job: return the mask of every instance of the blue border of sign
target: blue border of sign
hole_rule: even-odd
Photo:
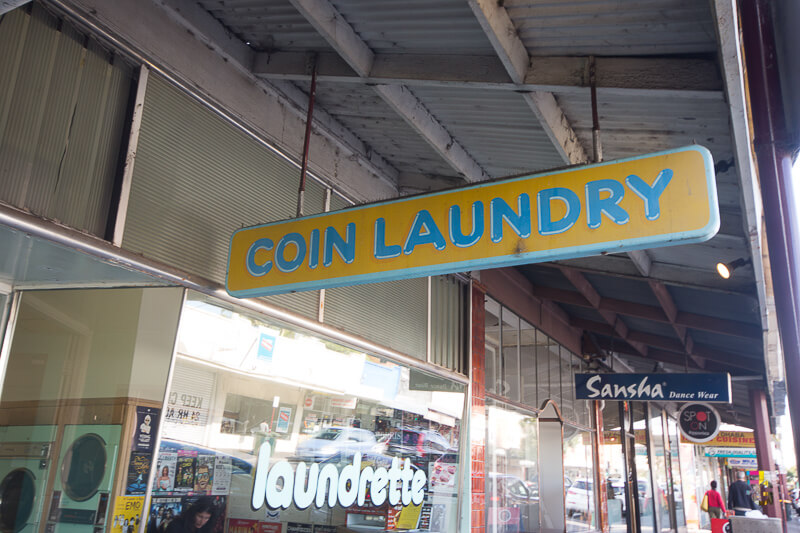
[[[691,145],[685,147],[590,165],[595,168],[687,151],[698,151],[704,159],[706,184],[709,202],[709,220],[705,227],[692,231],[668,233],[641,238],[608,241],[580,246],[572,246],[506,256],[500,256],[465,261],[347,276],[234,291],[229,290],[226,283],[227,292],[234,297],[244,298],[310,290],[328,289],[346,286],[431,276],[457,272],[507,267],[516,265],[577,258],[606,253],[617,253],[647,248],[665,247],[675,244],[688,244],[707,241],[718,232],[720,225],[718,201],[712,153],[701,145]],[[494,180],[459,189],[464,190],[478,189],[493,185],[499,181],[512,182],[573,172],[578,168],[569,168],[550,172],[536,173],[509,179]],[[346,209],[350,211],[412,201],[417,197],[411,197],[365,204]],[[235,234],[243,231],[283,224],[286,219],[236,230],[228,241],[230,251]],[[333,212],[328,212],[291,219],[297,221],[325,217]],[[430,197],[453,193],[452,189],[424,195]],[[226,267],[226,282],[230,271],[230,253]]]

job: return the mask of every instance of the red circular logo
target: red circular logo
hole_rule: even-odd
[[[707,413],[702,411],[698,411],[696,414],[696,419],[699,421],[705,421],[708,419],[708,415]]]

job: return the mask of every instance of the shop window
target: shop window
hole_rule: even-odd
[[[564,424],[564,460],[565,490],[566,532],[572,532],[587,531],[596,527],[596,488],[594,484],[594,472],[591,433],[566,424]]]
[[[521,381],[521,399],[522,403],[534,407],[538,407],[537,402],[537,378],[536,355],[536,329],[530,324],[523,320],[520,320],[520,341],[519,345],[520,355]]]
[[[653,533],[656,529],[655,493],[652,480],[647,431],[647,404],[634,401],[631,405],[632,417],[632,426],[631,430],[634,435],[635,442],[634,451],[640,514],[640,525],[642,533]]]
[[[534,416],[495,401],[487,401],[486,494],[486,533],[527,532],[540,531],[539,503],[538,430],[537,421]]]
[[[650,434],[651,446],[652,468],[654,481],[655,509],[658,519],[658,527],[663,532],[671,531],[673,527],[672,518],[672,494],[671,481],[669,476],[665,442],[665,436],[662,413],[660,409],[650,406],[650,418],[648,423]]]
[[[148,531],[158,531],[171,512],[178,521],[200,500],[212,506],[212,520],[221,527],[262,531],[311,530],[315,531],[397,529],[449,532],[458,529],[458,499],[461,470],[459,443],[465,396],[463,384],[348,348],[235,308],[227,308],[194,294],[184,307],[178,337],[177,357],[169,397],[180,399],[184,392],[173,395],[183,376],[209,373],[212,383],[194,388],[195,404],[189,417],[164,426],[152,494]]]
[[[625,465],[625,455],[623,449],[623,437],[621,432],[620,415],[620,402],[606,402],[603,411],[603,428],[602,451],[600,455],[605,463],[606,489],[608,512],[608,519],[611,533],[623,533],[627,531],[628,503],[626,493],[627,475]]]
[[[21,292],[17,314],[8,321],[11,332],[0,404],[0,518],[6,531],[68,531],[87,533],[110,526],[114,501],[129,495],[144,496],[155,440],[184,290],[176,288],[131,288],[127,289],[65,289]],[[135,428],[135,435],[126,434],[126,428]]]
[[[686,526],[686,518],[683,485],[682,464],[680,449],[679,434],[676,420],[668,415],[667,422],[669,445],[669,454],[671,465],[673,495],[676,517],[676,524],[678,528],[682,528]]]
[[[520,372],[521,374],[519,351],[519,318],[513,313],[504,307],[502,310],[502,359],[503,377],[499,394],[514,401],[519,401],[520,385]]]
[[[500,394],[502,377],[501,352],[501,336],[500,313],[501,306],[495,301],[489,298],[485,298],[485,368],[486,390],[491,393]]]

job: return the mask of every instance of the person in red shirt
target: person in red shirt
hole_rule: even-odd
[[[717,518],[723,518],[726,514],[725,506],[721,495],[716,491],[717,483],[713,479],[710,483],[710,489],[705,494],[708,501],[708,512],[710,519]]]

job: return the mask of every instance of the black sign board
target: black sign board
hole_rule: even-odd
[[[678,422],[681,433],[687,440],[697,443],[702,443],[710,441],[716,437],[720,430],[721,424],[721,420],[719,415],[715,409],[709,405],[698,403],[691,403],[683,406],[680,410],[678,416]]]
[[[682,373],[660,373],[658,374],[575,374],[576,399],[592,400],[647,401],[708,402],[731,403],[731,385],[729,373],[694,374]]]

